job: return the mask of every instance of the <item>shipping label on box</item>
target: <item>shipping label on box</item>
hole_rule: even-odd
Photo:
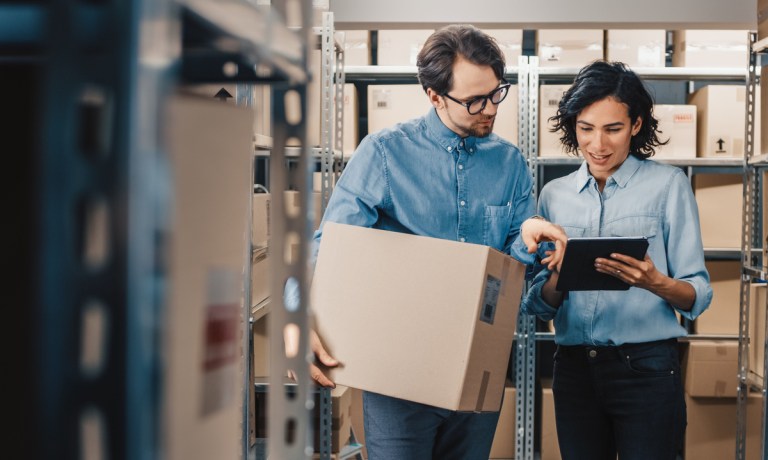
[[[491,247],[327,222],[324,227],[311,293],[311,303],[319,333],[330,353],[343,364],[333,372],[333,379],[340,384],[399,398],[453,410],[481,412],[499,411],[522,291],[525,266]]]
[[[425,115],[432,106],[421,85],[372,85],[368,87],[368,132],[373,133],[385,128],[389,128],[400,122]]]

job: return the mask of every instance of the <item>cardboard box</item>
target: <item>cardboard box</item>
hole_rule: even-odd
[[[736,398],[697,398],[686,394],[685,398],[687,409],[687,424],[685,437],[684,454],[685,460],[705,460],[734,458],[736,443]],[[750,394],[747,399],[746,444],[745,459],[760,459],[762,399],[759,394]]]
[[[518,66],[518,61],[522,53],[523,32],[519,29],[484,29],[483,31],[495,39],[505,58],[505,62],[506,66]]]
[[[749,319],[749,369],[750,373],[760,378],[764,378],[764,364],[766,337],[766,293],[767,285],[764,283],[751,283]]]
[[[255,85],[243,84],[239,86],[234,83],[220,83],[216,84],[204,84],[184,85],[180,87],[182,93],[201,96],[207,99],[232,105],[238,105],[238,97],[246,99],[250,99],[250,106],[247,108],[253,112],[253,133],[265,136],[271,136],[271,87],[267,85]],[[240,92],[245,90],[251,90],[250,94]],[[246,107],[241,104],[241,108]]]
[[[351,431],[351,412],[352,392],[350,388],[338,384],[331,392],[331,453],[338,453],[342,448],[348,444]],[[314,448],[317,453],[320,449],[319,428],[319,396],[318,394],[313,418],[315,423],[314,436]]]
[[[268,334],[268,315],[264,315],[253,323],[252,328],[252,348],[251,352],[252,360],[252,365],[251,374],[254,378],[267,377],[270,375],[270,346]]]
[[[768,1],[764,0],[757,0],[757,39],[758,41],[768,37]]]
[[[357,443],[363,445],[362,453],[363,459],[367,458],[367,450],[365,446],[364,411],[363,406],[363,393],[361,389],[350,388],[351,394],[351,417],[352,427]]]
[[[666,57],[666,30],[625,30],[606,30],[606,60],[626,63],[630,68],[639,67],[650,67],[654,68],[665,67]]]
[[[659,139],[663,141],[668,140],[667,144],[656,148],[655,158],[695,158],[697,150],[696,145],[696,134],[697,118],[696,107],[692,105],[680,105],[654,104],[654,115],[658,120],[658,128],[661,132]]]
[[[329,352],[344,365],[333,371],[333,378],[339,384],[452,410],[483,412],[498,411],[500,407],[521,295],[525,266],[491,247],[326,222],[310,294],[318,331]]]
[[[711,303],[707,310],[694,320],[691,331],[698,334],[727,334],[738,335],[739,329],[741,261],[705,261],[706,267],[709,274],[714,295]]]
[[[384,66],[415,66],[418,54],[427,39],[434,31],[433,29],[426,30],[378,30],[377,65]]]
[[[365,66],[371,64],[370,33],[368,30],[347,30],[341,31],[344,35],[344,66]]]
[[[741,174],[695,174],[692,183],[699,211],[702,239],[705,248],[720,248],[737,249],[741,247],[741,228],[743,204],[743,179]]]
[[[554,29],[548,30],[537,30],[537,52],[540,67],[557,67],[580,68],[596,60],[603,59],[604,55],[603,42],[604,44],[603,30],[593,29]]]
[[[748,31],[744,30],[678,30],[673,33],[673,44],[672,65],[676,67],[744,68],[746,70],[749,52],[748,43]]]
[[[368,87],[368,133],[374,133],[382,129],[391,127],[398,123],[425,115],[433,107],[420,84],[412,84],[410,85],[372,85]]]
[[[754,150],[754,155],[764,154],[768,154],[768,116],[761,116],[759,120],[755,118],[755,130],[758,130],[757,125],[759,125],[759,130],[761,134],[759,138],[755,137]],[[758,101],[754,104],[759,107],[760,114],[764,113],[768,113],[768,91],[760,91]],[[760,82],[768,82],[768,66],[760,67]]]
[[[504,389],[504,396],[496,429],[494,436],[490,454],[490,459],[512,459],[515,457],[516,445],[516,390],[513,385],[513,382],[508,381]]]
[[[541,423],[541,460],[560,460],[561,456],[557,436],[555,417],[554,401],[551,380],[542,381]]]
[[[519,121],[519,89],[518,85],[512,85],[509,89],[509,93],[503,102],[498,105],[494,123],[493,132],[502,138],[516,145],[519,145],[518,125]]]
[[[167,252],[168,286],[167,307],[162,338],[163,371],[161,420],[165,458],[172,460],[195,458],[235,458],[242,454],[242,435],[244,381],[242,360],[243,320],[243,274],[248,263],[250,190],[252,190],[252,112],[244,108],[194,96],[173,96],[170,101],[163,125],[168,144],[169,159],[174,175],[172,190],[174,209],[171,218]]]
[[[567,156],[560,141],[560,132],[553,133],[549,130],[554,126],[548,119],[556,115],[560,101],[564,93],[571,85],[541,85],[539,91],[540,95],[539,100],[539,125],[538,156],[557,156],[562,157]]]
[[[708,157],[743,158],[745,142],[745,116],[738,116],[746,112],[746,89],[744,85],[708,85],[701,88],[689,96],[688,103],[697,106],[697,157]],[[760,139],[760,105],[755,103],[755,116],[754,139]],[[757,93],[755,102],[760,100]],[[760,144],[755,140],[755,146]]]
[[[684,353],[683,360],[684,373],[683,378],[686,393],[694,397],[733,397],[737,396],[738,376],[738,341],[691,341]]]

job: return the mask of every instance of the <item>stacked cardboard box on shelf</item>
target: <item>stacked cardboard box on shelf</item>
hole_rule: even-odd
[[[593,61],[604,58],[604,35],[603,30],[593,29],[550,29],[552,30],[537,30],[536,41],[537,54],[539,58],[539,65],[543,67],[553,67],[580,68]]]
[[[613,29],[606,31],[606,59],[610,61],[618,61],[627,64],[630,68],[639,67],[664,67],[666,56],[666,30],[631,30]]]
[[[751,283],[750,288],[749,327],[749,373],[761,379],[765,376],[764,365],[766,334],[766,289],[768,285],[765,283]]]
[[[694,174],[692,183],[699,211],[702,239],[705,248],[720,248],[735,249],[741,247],[741,233],[743,190],[743,179],[741,174],[707,174]]]
[[[707,85],[693,93],[689,97],[688,103],[696,106],[697,116],[697,156],[701,157],[726,158],[743,158],[745,142],[745,116],[737,116],[745,112],[746,104],[746,89],[744,85]],[[755,146],[760,145],[760,103],[760,90],[757,86],[754,107],[755,113],[754,132]]]
[[[504,396],[490,454],[490,460],[509,460],[514,459],[515,455],[516,433],[516,390],[512,381],[507,381],[504,390]]]
[[[541,436],[540,440],[541,444],[540,460],[560,460],[561,456],[557,436],[555,418],[554,399],[552,389],[552,381],[549,379],[543,379],[541,383],[542,390],[541,405]]]
[[[420,30],[378,30],[377,65],[386,66],[415,66],[417,57],[426,40],[434,31],[434,29],[424,29]]]
[[[570,85],[541,85],[539,89],[539,129],[538,156],[542,157],[549,156],[567,156],[560,141],[560,133],[552,133],[550,130],[553,126],[548,119],[556,115],[561,98]]]
[[[420,84],[405,84],[403,85],[372,85],[368,87],[368,132],[373,133],[385,128],[391,127],[398,123],[426,114],[432,107],[428,97]]]
[[[741,275],[741,261],[705,261],[706,267],[710,277],[710,281],[713,291],[713,298],[709,308],[693,321],[692,332],[699,334],[737,335],[739,330],[740,281]]]
[[[661,141],[668,141],[667,144],[657,147],[655,157],[663,159],[670,158],[696,158],[696,136],[697,118],[696,107],[692,105],[672,104],[654,104],[653,113],[658,121],[659,137]]]
[[[673,45],[672,64],[676,67],[687,67],[746,68],[748,61],[749,50],[748,43],[748,31],[744,30],[678,30],[673,33]]]

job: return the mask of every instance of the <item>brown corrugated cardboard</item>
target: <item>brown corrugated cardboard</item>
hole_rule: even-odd
[[[706,261],[705,264],[709,274],[713,291],[713,299],[707,310],[693,321],[693,332],[700,334],[730,334],[737,335],[739,330],[739,312],[741,265],[741,261]]]
[[[484,32],[491,36],[495,39],[505,58],[506,66],[518,66],[518,59],[522,54],[522,45],[523,37],[522,30],[518,29],[484,29]]]
[[[352,428],[354,431],[357,443],[363,445],[362,455],[364,459],[367,458],[367,451],[365,447],[364,413],[363,408],[363,399],[362,390],[350,388],[351,394],[351,416]]]
[[[563,149],[560,139],[560,132],[555,133],[549,132],[553,125],[549,122],[549,118],[553,117],[557,112],[559,103],[564,93],[571,85],[541,85],[539,91],[540,95],[539,104],[539,127],[538,156],[567,156]]]
[[[270,351],[268,333],[268,314],[255,321],[252,326],[252,377],[269,377],[269,361]]]
[[[673,33],[673,45],[672,64],[676,67],[689,67],[746,68],[748,60],[748,31],[744,30],[678,30]]]
[[[317,329],[331,354],[344,364],[332,374],[337,383],[404,399],[454,410],[483,412],[499,410],[520,300],[525,267],[513,259],[485,246],[326,222],[314,276],[311,302],[316,318]]]
[[[361,66],[370,65],[371,61],[369,39],[370,32],[367,30],[347,30],[341,31],[344,35],[344,66]]]
[[[338,384],[331,392],[331,453],[338,453],[344,446],[348,444],[352,426],[351,415],[352,392],[350,388]],[[319,435],[319,429],[314,429],[314,447],[316,452],[320,452]],[[315,424],[319,423],[319,399],[314,414]]]
[[[368,87],[368,132],[373,133],[385,128],[391,127],[398,123],[426,114],[432,107],[428,98],[421,85],[415,84],[411,85],[372,85]]]
[[[733,249],[741,247],[741,230],[743,199],[743,179],[741,174],[696,174],[693,178],[693,187],[699,211],[702,239],[705,248],[729,248]]]
[[[745,116],[735,116],[746,111],[746,89],[744,85],[708,85],[701,88],[689,96],[688,103],[697,106],[697,157],[708,157],[743,158],[744,152],[745,124]],[[757,87],[754,107],[755,113],[754,137],[756,146],[760,137],[760,122],[759,87]]]
[[[685,436],[684,456],[685,460],[706,460],[734,458],[736,442],[736,398],[699,398],[686,395],[687,417],[687,424]],[[746,445],[745,459],[760,459],[762,399],[759,394],[750,394],[747,400]]]
[[[757,0],[757,37],[758,41],[768,37],[768,1],[764,0]]]
[[[749,372],[763,379],[764,373],[764,365],[766,330],[766,290],[767,288],[765,283],[751,283],[750,288],[749,337]]]
[[[622,62],[631,67],[664,67],[666,50],[666,30],[625,30],[615,29],[606,31],[606,60]]]
[[[418,53],[423,46],[426,40],[435,30],[378,30],[377,65],[393,66],[415,66]]]
[[[541,418],[541,460],[560,460],[561,456],[557,436],[555,418],[554,402],[551,384],[551,380],[542,380],[542,387]]]
[[[518,131],[519,89],[517,85],[512,85],[509,89],[509,93],[504,101],[497,106],[496,117],[494,123],[493,132],[504,139],[518,146]]]
[[[682,105],[654,104],[654,115],[658,120],[658,129],[662,132],[659,136],[661,141],[669,140],[667,144],[656,148],[655,158],[696,158],[696,128],[697,124],[696,107],[692,105]]]
[[[563,67],[580,68],[589,63],[604,58],[603,41],[604,43],[603,30],[575,29],[545,29],[537,31],[537,54],[539,58],[539,65],[543,67]]]
[[[174,172],[173,189],[174,205],[168,244],[168,303],[163,340],[164,364],[162,422],[164,457],[171,460],[195,458],[235,458],[241,455],[244,440],[238,440],[243,418],[243,366],[241,360],[243,321],[243,274],[248,261],[249,231],[249,191],[252,187],[251,160],[253,115],[250,110],[219,102],[195,97],[173,97],[165,121],[169,158]]]
[[[768,116],[763,117],[762,114],[759,123],[761,135],[758,142],[757,137],[754,144],[754,154],[768,154]],[[759,101],[754,105],[758,106],[761,114],[765,113],[768,114],[768,91],[759,91]],[[760,82],[768,82],[768,66],[760,67]],[[759,145],[759,149],[756,147]]]
[[[683,377],[685,390],[692,397],[735,397],[737,393],[738,379],[738,341],[693,341],[689,343],[683,357],[683,365],[684,373]]]
[[[490,454],[490,460],[501,459],[513,459],[515,455],[516,410],[516,390],[513,385],[513,382],[508,381],[504,389],[504,396]]]

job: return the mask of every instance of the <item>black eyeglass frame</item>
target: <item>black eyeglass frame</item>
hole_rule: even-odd
[[[470,115],[476,115],[482,112],[488,104],[486,103],[490,100],[492,104],[497,105],[504,101],[509,93],[508,89],[511,87],[512,84],[502,78],[502,83],[492,91],[486,95],[477,97],[467,102],[463,102],[445,93],[441,95],[455,102],[456,103],[465,107]],[[497,103],[492,100],[493,96],[501,90],[507,90],[502,98]],[[470,109],[470,106],[479,100],[483,100],[482,104],[479,110],[473,113]]]

